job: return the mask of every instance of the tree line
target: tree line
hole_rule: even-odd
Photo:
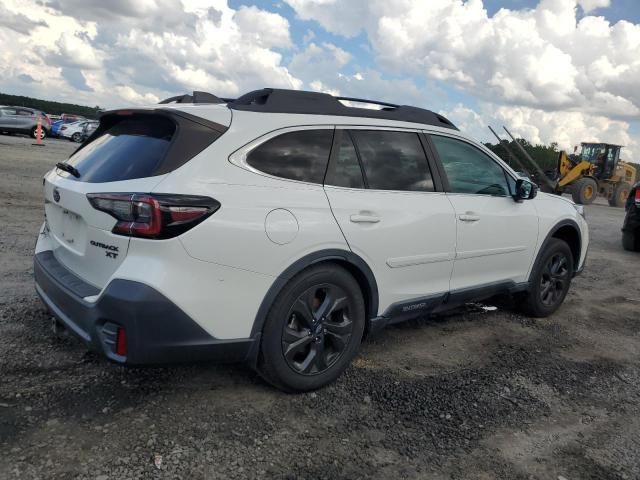
[[[100,106],[91,107],[74,104],[43,100],[25,96],[12,95],[8,94],[0,93],[0,105],[15,106],[22,106],[39,110],[47,114],[60,115],[63,113],[74,114],[93,119],[97,118],[100,111]]]

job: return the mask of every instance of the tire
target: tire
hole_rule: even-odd
[[[538,256],[531,275],[529,291],[520,298],[520,306],[523,313],[533,317],[542,318],[553,314],[563,302],[569,289],[574,271],[574,262],[571,250],[566,242],[556,238],[552,238],[544,249]]]
[[[614,187],[612,195],[609,199],[609,205],[615,207],[624,207],[632,187],[629,183],[621,182]]]
[[[593,179],[588,177],[584,177],[572,184],[572,198],[575,203],[586,205],[593,203],[593,202],[597,196],[598,190],[598,183]]]
[[[31,130],[30,134],[32,138],[37,139],[37,127],[33,127]],[[43,140],[46,138],[47,134],[46,130],[45,128],[41,128],[41,132],[40,139]]]
[[[635,232],[623,232],[622,241],[623,248],[628,251],[636,252],[640,252],[640,233],[637,229]]]
[[[79,143],[82,141],[82,135],[78,132],[77,132],[73,134],[70,139],[71,140],[74,142]]]
[[[347,271],[334,264],[322,264],[308,269],[295,276],[281,291],[272,305],[263,327],[258,369],[263,378],[276,387],[287,392],[300,392],[318,389],[336,380],[348,366],[358,350],[365,328],[365,305],[359,285]]]

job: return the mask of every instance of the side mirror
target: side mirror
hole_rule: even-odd
[[[537,194],[538,190],[538,186],[530,181],[523,179],[519,179],[516,181],[514,199],[516,202],[520,202],[523,200],[527,200],[535,198]]]

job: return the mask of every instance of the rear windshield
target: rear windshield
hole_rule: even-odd
[[[137,115],[130,118],[123,119],[105,131],[99,136],[76,152],[67,162],[75,167],[81,175],[77,178],[70,176],[69,178],[87,182],[97,183],[126,180],[153,176],[169,150],[170,144],[176,130],[175,124],[167,117],[148,115]]]

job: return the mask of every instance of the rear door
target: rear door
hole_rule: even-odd
[[[451,291],[483,287],[502,282],[525,282],[537,244],[538,230],[538,215],[533,202],[528,201],[516,202],[511,195],[515,186],[515,179],[499,163],[477,147],[462,139],[451,136],[431,134],[430,138],[448,180],[448,196],[455,210],[457,223],[456,256],[451,282]]]
[[[373,270],[379,287],[381,314],[393,303],[394,314],[426,309],[448,292],[455,251],[455,217],[453,209],[445,194],[437,189],[438,181],[432,174],[432,169],[426,157],[421,136],[415,131],[394,131],[379,129],[339,128],[336,132],[331,158],[325,181],[325,189],[333,212],[351,249],[365,260]]]

